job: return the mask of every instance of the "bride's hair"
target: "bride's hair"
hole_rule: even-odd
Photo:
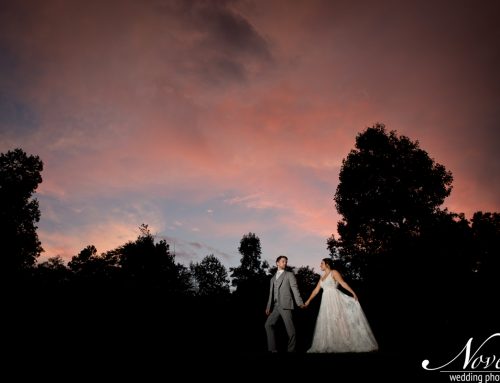
[[[330,269],[333,269],[334,268],[334,264],[332,259],[330,258],[324,258],[323,261]]]

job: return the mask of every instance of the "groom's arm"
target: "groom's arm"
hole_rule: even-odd
[[[272,298],[272,287],[273,289],[272,279],[270,282],[270,286],[268,300],[266,308],[266,314],[268,315],[270,314]]]
[[[290,272],[289,283],[290,283],[290,287],[292,291],[294,298],[298,306],[303,306],[303,302],[299,292],[297,283],[296,278],[293,272]]]

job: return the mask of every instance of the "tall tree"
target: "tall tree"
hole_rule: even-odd
[[[196,283],[197,291],[198,295],[203,296],[219,296],[228,295],[230,292],[228,274],[224,265],[220,262],[218,258],[212,254],[203,258],[203,260],[199,263],[191,263],[190,268]]]
[[[339,178],[339,183],[334,198],[337,209],[342,218],[338,225],[339,240],[333,237],[329,239],[328,246],[333,257],[340,258],[345,266],[349,267],[354,276],[359,277],[369,258],[395,251],[401,243],[407,243],[420,236],[423,228],[433,220],[444,200],[451,192],[452,175],[444,166],[434,161],[419,145],[418,141],[412,141],[406,136],[400,136],[394,131],[387,132],[383,124],[377,124],[357,135],[355,147],[343,161]]]
[[[0,155],[0,244],[2,248],[2,277],[14,277],[34,266],[37,258],[43,250],[36,231],[36,224],[40,218],[39,202],[33,196],[38,186],[42,181],[41,173],[43,169],[43,163],[38,156],[29,156],[21,149],[16,149]]]
[[[134,287],[160,290],[173,295],[178,295],[187,293],[191,291],[190,276],[189,270],[184,266],[175,262],[175,255],[170,253],[169,246],[165,240],[161,240],[157,242],[146,224],[140,225],[140,234],[137,239],[108,252],[103,255],[104,259],[110,264],[118,267],[123,281],[128,285]]]
[[[269,266],[267,262],[261,260],[261,247],[260,238],[254,233],[250,232],[244,235],[240,242],[239,251],[242,256],[238,267],[230,268],[232,281],[232,285],[236,287],[236,293],[245,295],[255,293],[255,286],[261,286],[267,277],[266,271]]]

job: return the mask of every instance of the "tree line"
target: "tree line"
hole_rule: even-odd
[[[500,273],[500,213],[477,211],[468,221],[462,213],[451,212],[441,207],[452,190],[453,174],[431,158],[418,142],[376,123],[357,135],[354,147],[343,161],[333,201],[342,218],[337,227],[338,236],[326,239],[325,255],[332,257],[336,265],[357,291],[382,350],[398,350],[405,347],[415,351],[427,347],[427,341],[439,345],[457,337],[493,331],[499,318],[491,304],[498,289]],[[38,156],[29,155],[19,148],[0,155],[0,260],[2,288],[16,305],[23,302],[19,317],[35,319],[42,327],[66,314],[81,329],[74,335],[82,341],[107,334],[115,344],[123,341],[122,337],[111,335],[110,326],[138,342],[148,339],[158,339],[176,349],[183,349],[196,337],[178,334],[194,330],[200,348],[233,348],[243,350],[265,350],[263,323],[269,280],[276,267],[261,259],[262,251],[259,237],[251,232],[243,235],[238,248],[241,257],[239,266],[228,269],[212,254],[187,266],[177,262],[166,240],[157,241],[146,224],[141,225],[137,239],[101,254],[90,244],[66,263],[58,255],[43,262],[36,262],[43,249],[36,232],[41,210],[34,195],[42,179],[43,163]],[[314,322],[316,306],[309,311],[297,313],[299,333],[299,348],[306,349]],[[302,296],[307,298],[319,277],[312,268],[302,266],[294,269]]]

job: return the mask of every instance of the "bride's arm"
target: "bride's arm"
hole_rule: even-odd
[[[307,307],[310,303],[313,298],[318,294],[321,288],[320,281],[318,281],[318,283],[314,290],[312,292],[310,296],[304,304],[305,307]]]
[[[335,280],[345,289],[350,292],[355,300],[358,300],[357,296],[354,291],[345,281],[341,275],[337,270],[332,270],[332,275]]]

